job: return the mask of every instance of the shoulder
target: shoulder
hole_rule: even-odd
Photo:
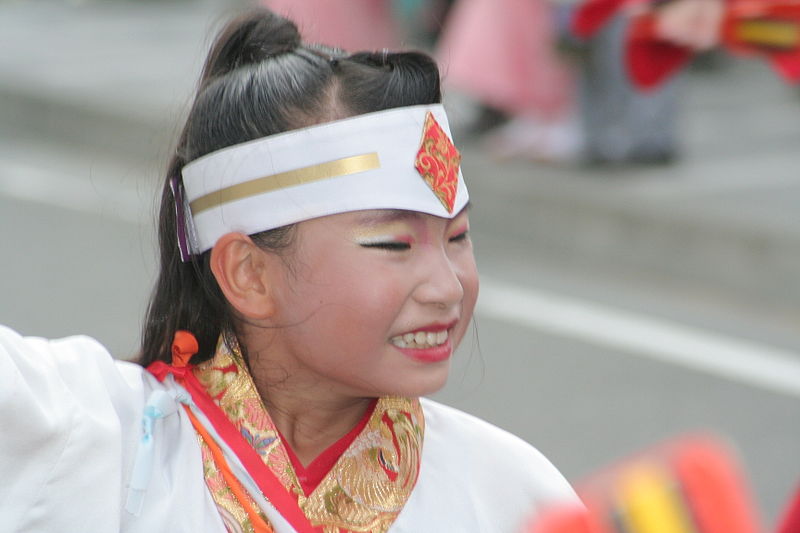
[[[577,503],[578,499],[568,482],[546,457],[535,448],[516,436],[474,416],[427,399],[421,399],[425,420],[425,429],[420,476],[411,498],[392,531],[432,531],[451,530],[466,531],[516,532],[538,509],[552,504]]]
[[[5,326],[0,325],[0,352],[7,357],[16,357],[20,356],[31,357],[31,363],[47,363],[47,361],[39,358],[63,353],[64,357],[75,358],[80,358],[83,354],[108,356],[108,353],[100,343],[90,337],[82,336],[74,336],[56,340],[50,340],[38,337],[26,337]]]
[[[141,393],[143,369],[138,365],[114,360],[107,350],[97,340],[84,336],[75,336],[54,340],[35,337],[24,337],[4,326],[0,326],[0,381],[17,392],[29,396],[28,400],[53,401],[60,395],[69,396],[82,405],[103,397],[124,403],[126,392]],[[9,395],[9,388],[2,386],[0,394]]]
[[[520,438],[482,419],[452,407],[424,398],[421,401],[427,426],[436,434],[445,432],[450,438],[457,436],[461,439],[479,445],[487,445],[500,446],[511,452],[539,455],[538,451]]]
[[[455,453],[465,460],[469,461],[476,474],[500,474],[530,491],[538,499],[549,499],[574,498],[574,492],[563,476],[543,454],[533,446],[520,438],[479,418],[459,410],[428,399],[421,399],[426,422],[425,445],[430,445],[431,452],[439,452],[445,449],[449,450],[448,455]]]

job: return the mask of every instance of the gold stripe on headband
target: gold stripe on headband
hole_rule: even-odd
[[[223,204],[268,192],[293,186],[380,168],[380,163],[377,152],[344,158],[267,176],[255,179],[212,192],[196,199],[189,204],[193,215],[194,215]]]

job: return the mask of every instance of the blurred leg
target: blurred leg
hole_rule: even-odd
[[[677,121],[679,76],[650,92],[641,93],[634,89],[628,79],[624,63],[624,42],[628,19],[622,16],[615,19],[588,42],[586,55],[582,63],[580,81],[581,111],[584,122],[586,155],[590,161],[611,163],[631,161],[650,162],[666,162],[675,157],[677,148]]]

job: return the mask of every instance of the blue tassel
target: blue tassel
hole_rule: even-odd
[[[184,399],[174,397],[164,390],[155,390],[149,396],[144,409],[142,420],[142,433],[133,467],[125,509],[128,512],[138,517],[141,513],[145,495],[152,473],[155,447],[154,446],[154,429],[156,421],[176,413],[178,407],[177,403]]]

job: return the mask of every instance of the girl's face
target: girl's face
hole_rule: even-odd
[[[297,224],[294,248],[288,255],[281,282],[272,287],[276,305],[275,329],[271,331],[265,354],[273,364],[280,360],[290,379],[299,378],[320,392],[355,397],[394,395],[416,397],[439,390],[446,381],[451,356],[463,337],[470,321],[478,293],[478,280],[465,210],[451,220],[410,211],[375,210],[353,212],[319,218]]]

